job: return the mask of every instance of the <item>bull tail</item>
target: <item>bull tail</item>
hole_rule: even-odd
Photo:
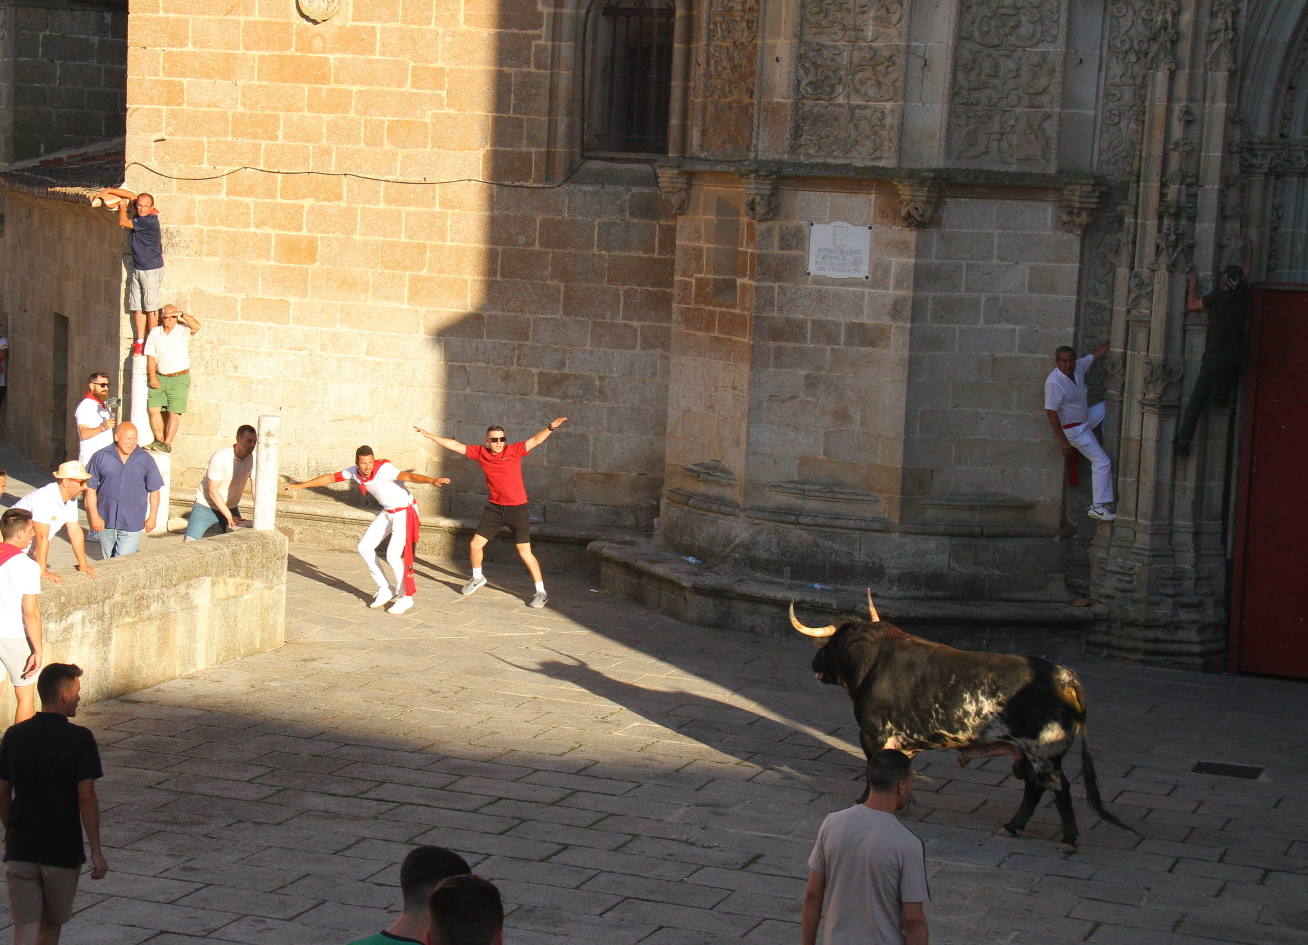
[[[1103,820],[1115,826],[1130,832],[1138,836],[1142,836],[1140,832],[1104,808],[1098,785],[1097,779],[1086,732],[1083,724],[1081,732],[1082,762],[1082,770],[1088,804],[1094,813]]]

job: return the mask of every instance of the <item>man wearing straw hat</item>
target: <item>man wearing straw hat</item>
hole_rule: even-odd
[[[68,538],[77,562],[76,568],[94,579],[100,577],[86,557],[84,534],[78,519],[77,500],[83,493],[90,476],[82,464],[74,459],[61,464],[53,474],[56,481],[33,491],[19,500],[14,507],[31,512],[35,534],[34,541],[34,557],[41,570],[41,577],[55,583],[62,583],[63,579],[48,567],[50,538],[62,528],[66,528]]]

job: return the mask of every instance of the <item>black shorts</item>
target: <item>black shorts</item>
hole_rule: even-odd
[[[503,527],[512,529],[514,544],[525,544],[530,542],[530,520],[527,504],[507,506],[488,503],[484,508],[483,516],[474,534],[491,541]]]

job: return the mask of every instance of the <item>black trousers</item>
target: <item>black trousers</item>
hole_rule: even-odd
[[[1192,439],[1201,414],[1214,389],[1224,384],[1233,390],[1238,381],[1244,358],[1237,353],[1219,352],[1205,352],[1201,365],[1200,372],[1182,418],[1175,440],[1178,446],[1187,447]]]

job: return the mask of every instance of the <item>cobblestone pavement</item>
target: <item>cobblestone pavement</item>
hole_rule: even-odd
[[[530,587],[517,565],[492,566],[492,585],[465,599],[458,595],[461,575],[423,561],[418,607],[400,618],[366,608],[368,578],[355,555],[292,549],[286,647],[85,709],[82,720],[97,732],[107,772],[101,787],[110,875],[98,883],[85,878],[67,943],[178,945],[195,941],[287,945],[343,943],[387,925],[397,902],[397,863],[411,845],[430,841],[460,849],[506,896],[509,945],[797,943],[800,897],[811,840],[822,817],[854,800],[859,761],[848,698],[812,679],[807,641],[698,630],[592,590],[583,578],[551,577],[551,604],[541,612],[523,606]],[[1023,839],[996,835],[1021,797],[1000,758],[960,769],[950,753],[921,754],[910,826],[925,839],[934,900],[928,908],[933,943],[1168,945],[1308,943],[1308,833],[1304,683],[1192,674],[1086,660],[1077,664],[1089,691],[1092,739],[1106,803],[1143,833],[1143,838],[1094,822],[1076,786],[1083,836],[1078,854],[1057,853],[1053,809],[1043,805]],[[1257,781],[1190,773],[1198,760],[1266,766]]]

